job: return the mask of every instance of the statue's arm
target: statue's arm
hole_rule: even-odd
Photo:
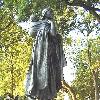
[[[29,25],[28,32],[30,36],[34,37],[36,35],[37,31],[37,30],[34,26],[35,22],[30,22]]]
[[[37,19],[35,15],[31,15],[29,20],[28,23],[28,31],[29,35],[33,37],[36,36],[39,26],[37,24],[39,23],[39,19],[38,18]]]
[[[52,36],[56,35],[56,30],[55,23],[53,21],[49,20],[48,22],[51,24],[50,31],[51,35],[54,35]]]

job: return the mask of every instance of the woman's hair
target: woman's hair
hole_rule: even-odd
[[[47,17],[46,14],[48,11],[52,11],[50,8],[50,7],[43,9],[42,14],[42,19],[45,19]],[[50,17],[50,19],[51,19],[51,18]]]
[[[42,12],[42,16],[45,16],[46,12],[50,10],[49,6],[48,8],[43,9]]]

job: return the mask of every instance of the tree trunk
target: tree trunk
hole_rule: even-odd
[[[98,69],[94,70],[93,71],[93,77],[95,90],[95,100],[99,100],[99,94],[98,81]]]
[[[14,68],[13,63],[13,52],[11,52],[11,94],[13,98],[14,86],[14,69],[13,66]]]

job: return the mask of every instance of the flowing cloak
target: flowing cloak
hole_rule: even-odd
[[[61,87],[61,81],[63,78],[63,74],[62,70],[64,65],[64,56],[63,52],[62,39],[60,35],[58,34],[54,35],[56,36],[51,35],[50,31],[50,27],[51,27],[49,23],[45,21],[35,22],[32,28],[32,34],[36,33],[36,42],[34,47],[32,51],[32,57],[28,72],[27,71],[26,80],[26,95],[32,98],[34,97],[34,96],[39,98],[41,100],[46,100],[54,98]]]

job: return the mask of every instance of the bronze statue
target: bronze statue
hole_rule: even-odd
[[[62,40],[61,35],[57,34],[57,33],[54,21],[53,22],[53,17],[52,10],[49,8],[47,8],[42,11],[42,18],[41,20],[37,20],[33,15],[30,17],[30,21],[31,20],[33,24],[31,28],[30,26],[30,32],[31,36],[34,36],[35,33],[36,38],[36,42],[34,47],[32,51],[32,57],[28,72],[27,71],[26,84],[26,95],[33,100],[36,98],[37,98],[40,100],[50,100],[54,98],[59,90],[60,89],[62,88],[61,80],[64,78],[62,78],[63,76],[62,71],[64,64],[64,56],[63,51]]]

